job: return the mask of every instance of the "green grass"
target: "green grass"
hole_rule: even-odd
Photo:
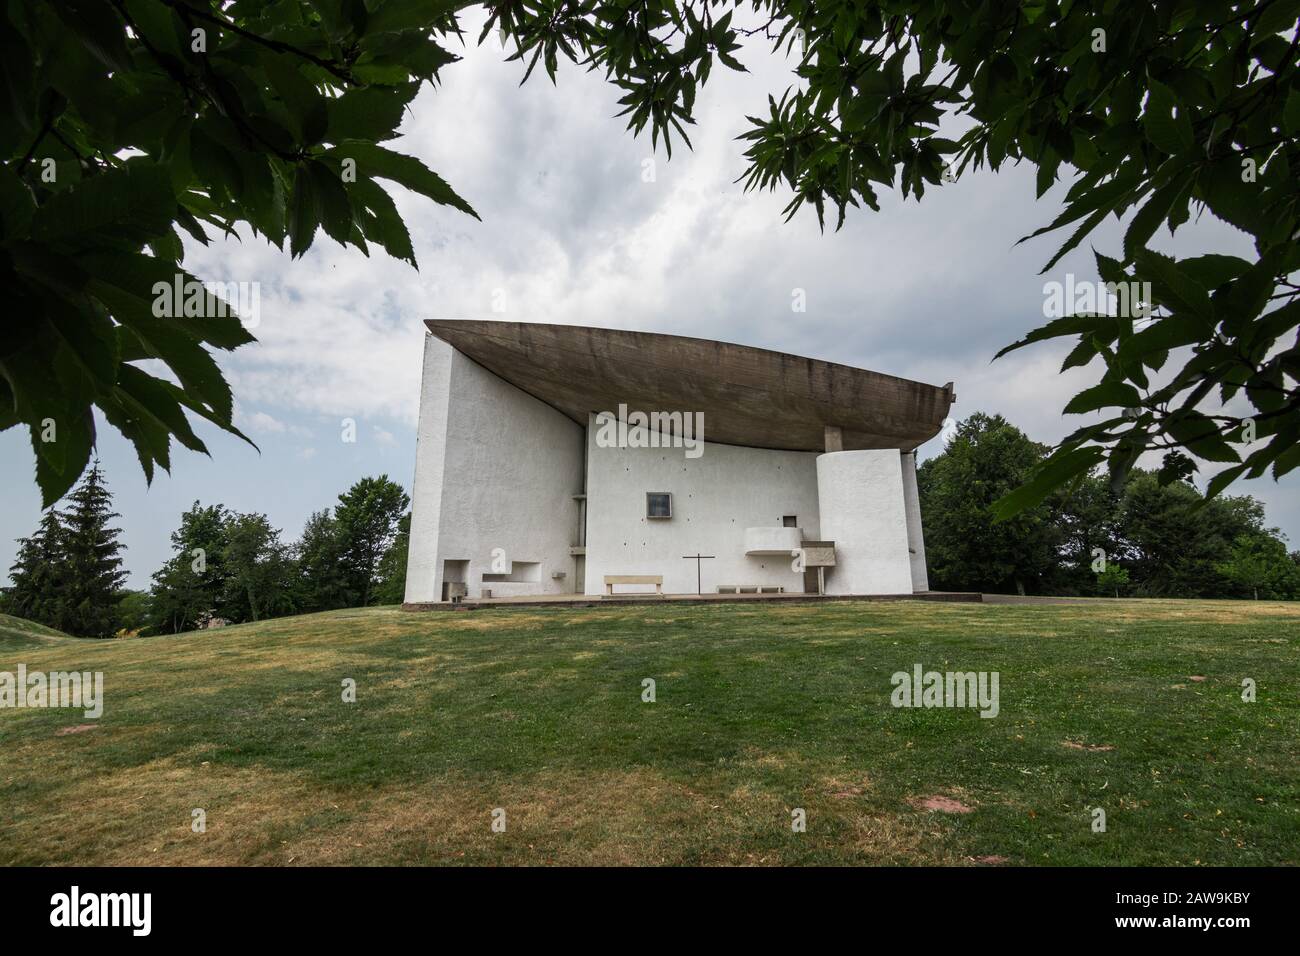
[[[177,637],[82,642],[0,619],[0,670],[103,670],[106,709],[97,723],[74,710],[0,709],[0,864],[385,864],[389,863],[952,864],[987,862],[1072,865],[1297,864],[1300,858],[1300,606],[1273,603],[1119,601],[1087,605],[1021,606],[865,603],[533,609],[411,614],[387,608],[306,616]],[[890,675],[920,662],[928,669],[1000,672],[1000,716],[982,720],[974,710],[899,710],[889,705]],[[973,809],[963,814],[931,812],[919,801],[945,795]],[[807,811],[807,833],[791,832],[791,808]],[[357,680],[357,704],[340,700],[344,678]],[[1107,833],[1091,832],[1094,807],[1107,811]],[[491,833],[491,812],[506,809],[507,832]],[[1257,681],[1258,702],[1242,702],[1241,681]],[[641,681],[656,680],[657,702],[641,702]],[[207,832],[190,830],[194,808],[206,811]]]
[[[53,646],[67,642],[77,642],[76,638],[59,631],[28,620],[0,613],[0,654],[32,648]]]

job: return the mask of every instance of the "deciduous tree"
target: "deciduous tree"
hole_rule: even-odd
[[[303,612],[323,611],[352,606],[356,596],[350,589],[348,576],[343,563],[343,545],[338,526],[330,510],[326,508],[309,516],[297,548],[299,605]]]
[[[340,497],[334,513],[342,549],[342,565],[348,578],[348,586],[362,607],[370,604],[376,586],[380,560],[389,549],[397,533],[399,520],[411,503],[404,490],[385,476],[362,478]]]
[[[918,470],[918,485],[926,537],[926,554],[933,588],[944,590],[974,590],[996,592],[1042,593],[1044,583],[1056,573],[1062,536],[1054,523],[1051,509],[1045,503],[1034,506],[1003,522],[994,522],[993,503],[1018,485],[1047,452],[1046,447],[1032,441],[1001,417],[976,413],[958,424],[945,452],[926,461]]]
[[[400,604],[404,602],[409,543],[411,515],[409,511],[399,520],[397,533],[391,545],[385,552],[380,562],[378,573],[378,582],[374,596],[375,604]]]

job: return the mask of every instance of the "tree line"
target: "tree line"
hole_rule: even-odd
[[[1000,417],[977,413],[959,423],[943,452],[925,462],[917,471],[930,582],[932,589],[1011,593],[1199,598],[1247,598],[1294,599],[1300,596],[1300,552],[1288,553],[1284,534],[1266,526],[1264,504],[1249,495],[1206,498],[1190,481],[1137,467],[1117,486],[1094,470],[1055,491],[1039,504],[998,522],[995,501],[1024,483],[1031,471],[1052,451]]]
[[[363,478],[338,497],[338,504],[310,515],[298,542],[286,542],[264,514],[235,512],[220,504],[205,506],[196,500],[171,536],[173,555],[153,576],[148,591],[125,589],[120,529],[113,526],[112,498],[96,461],[62,508],[48,508],[32,536],[21,539],[9,586],[0,592],[0,610],[82,637],[107,638],[124,633],[167,634],[294,614],[401,602],[404,594],[410,501],[404,490],[385,475]]]
[[[1190,481],[1137,468],[1118,486],[1094,471],[1008,519],[998,521],[996,504],[1051,453],[1000,416],[976,413],[958,424],[943,451],[917,469],[931,587],[937,590],[1043,594],[1202,598],[1300,599],[1300,552],[1288,552],[1284,534],[1266,525],[1264,505],[1252,496],[1204,497]],[[128,590],[112,497],[96,461],[62,507],[47,509],[32,536],[21,539],[9,586],[0,591],[0,610],[79,636],[104,638],[121,633],[166,634],[287,615],[402,602],[410,526],[409,496],[385,475],[363,478],[338,497],[338,504],[310,515],[297,542],[286,542],[265,515],[194,502],[171,536],[173,556],[153,575],[149,591]]]

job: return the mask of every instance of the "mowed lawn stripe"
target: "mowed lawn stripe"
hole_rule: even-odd
[[[411,613],[383,607],[295,617],[173,637],[0,645],[0,670],[103,670],[105,715],[96,722],[65,709],[0,709],[0,863],[286,863],[1023,864],[1295,864],[1300,857],[1300,608],[1282,603],[1119,601],[1084,605],[867,604],[675,606]],[[893,672],[925,670],[999,673],[999,716],[983,720],[976,709],[900,709],[890,706]],[[1256,681],[1258,701],[1242,702],[1242,679]],[[356,680],[357,703],[342,702],[343,679]],[[791,831],[795,808],[806,811],[807,832]],[[1106,833],[1093,832],[1093,808],[1106,811]],[[495,808],[506,811],[506,832],[490,830]],[[195,808],[206,813],[206,833],[190,828]],[[641,699],[646,678],[655,680],[655,703]]]

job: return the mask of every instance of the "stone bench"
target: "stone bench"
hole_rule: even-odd
[[[656,593],[662,594],[662,575],[605,575],[603,579],[607,595],[614,595],[614,585],[651,584],[656,585]]]

